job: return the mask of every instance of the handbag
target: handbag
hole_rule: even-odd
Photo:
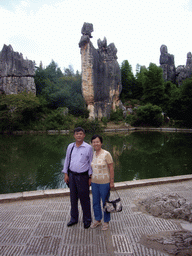
[[[118,193],[117,192],[115,188],[114,189],[115,193],[116,191],[117,199],[109,201],[111,200],[108,199],[107,201],[108,196],[110,192],[110,189],[107,195],[105,200],[104,207],[103,207],[105,212],[111,213],[120,212],[122,211],[122,202],[120,198]]]

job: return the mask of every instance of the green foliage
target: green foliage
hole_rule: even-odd
[[[46,100],[48,107],[52,109],[56,109],[59,107],[66,107],[69,109],[69,113],[76,116],[80,116],[87,117],[89,112],[86,110],[86,106],[81,90],[81,75],[77,72],[75,75],[73,69],[70,65],[69,68],[65,69],[63,74],[60,69],[54,61],[52,61],[49,66],[44,69],[40,66],[36,71],[35,77],[35,81],[37,92],[37,97],[41,96]]]
[[[161,107],[154,105],[153,105],[150,103],[146,104],[148,105],[138,107],[138,108],[134,110],[134,114],[126,117],[126,122],[131,124],[133,126],[153,126],[158,127],[162,125],[163,121],[162,111]]]
[[[137,64],[136,77],[136,85],[134,89],[134,98],[137,99],[141,99],[143,95],[143,91],[144,85],[145,74],[146,68]]]
[[[133,125],[136,119],[134,115],[132,114],[128,114],[125,119],[125,122],[128,124]]]
[[[102,119],[101,120],[105,127],[106,126],[107,126],[108,121],[107,117],[102,117]]]
[[[100,123],[97,119],[93,120],[91,120],[83,118],[82,119],[81,117],[77,119],[75,123],[75,127],[82,127],[86,132],[87,133],[92,133],[90,134],[99,133],[103,131],[103,130]]]
[[[180,115],[180,105],[179,101],[180,95],[180,88],[179,88],[174,84],[169,81],[167,82],[165,82],[165,90],[163,103],[162,108],[165,113],[170,117],[172,118],[176,118],[177,119]]]
[[[192,127],[192,78],[191,78],[184,80],[181,89],[181,102],[182,120],[184,121],[184,125],[187,127]]]
[[[144,84],[143,82],[144,95],[143,95],[145,103],[150,103],[154,105],[161,105],[163,101],[164,93],[164,88],[163,71],[161,67],[157,67],[155,64],[151,63],[150,64],[149,68],[145,71],[144,76]]]
[[[127,60],[125,60],[122,62],[121,69],[121,81],[122,85],[121,100],[124,101],[126,99],[133,98],[133,89],[135,85],[135,78],[132,71],[132,67],[131,66]]]
[[[49,113],[45,118],[43,121],[44,129],[45,130],[68,130],[72,127],[73,123],[73,117],[70,115],[65,114],[65,109],[59,108],[56,110],[54,110]]]
[[[116,123],[118,123],[118,122],[123,120],[124,119],[123,114],[123,110],[119,108],[115,108],[117,109],[114,111],[112,110],[110,114],[110,121],[112,121]]]
[[[15,95],[16,94],[6,95],[1,95],[0,104],[0,129],[1,131],[6,130],[14,130],[18,129],[19,130],[27,126],[30,122],[38,120],[42,116],[39,114],[41,109],[39,100],[34,94],[30,93],[22,92],[22,93]]]

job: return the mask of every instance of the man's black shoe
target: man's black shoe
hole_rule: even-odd
[[[79,222],[73,222],[71,221],[67,223],[68,228],[69,227],[74,225],[78,223]]]
[[[90,227],[91,223],[86,223],[88,224],[84,224],[84,228],[87,229]]]

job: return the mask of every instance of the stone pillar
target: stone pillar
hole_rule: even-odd
[[[122,89],[121,82],[121,77],[120,68],[117,62],[117,55],[116,57],[117,49],[113,43],[107,46],[107,41],[105,37],[102,42],[99,38],[98,43],[99,49],[95,49],[90,40],[92,38],[91,33],[93,30],[93,25],[89,23],[84,23],[81,33],[83,34],[79,43],[79,47],[81,48],[81,54],[82,76],[82,92],[87,105],[88,110],[90,111],[89,118],[95,119],[96,118],[109,117],[112,109],[115,110],[116,106],[120,105],[119,95],[120,95]]]
[[[15,52],[14,53],[13,49],[11,45],[8,45],[10,46],[4,45],[2,50],[0,53],[0,89],[1,93],[10,94],[17,94],[23,91],[31,92],[35,94],[36,94],[36,88],[34,80],[35,70],[35,64],[31,60],[27,60],[23,59],[23,55],[21,53]]]

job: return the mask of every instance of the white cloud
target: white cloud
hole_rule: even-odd
[[[81,35],[81,29],[84,22],[89,22],[93,24],[94,29],[92,41],[95,47],[97,47],[97,39],[106,37],[108,44],[114,42],[118,51],[117,53],[119,65],[123,60],[127,59],[132,66],[134,72],[137,63],[148,66],[151,61],[159,66],[160,46],[163,44],[167,45],[169,53],[174,54],[176,67],[178,64],[184,65],[186,62],[186,56],[188,52],[192,50],[190,34],[191,34],[192,14],[191,6],[189,0],[145,0],[123,0],[119,1],[113,0],[104,1],[98,0],[82,1],[68,0],[62,1],[28,0],[18,1],[16,6],[11,9],[0,6],[1,28],[0,48],[5,44],[11,44],[14,50],[23,53],[24,57],[36,61],[37,65],[42,61],[46,67],[53,59],[62,69],[72,64],[75,70],[81,70],[81,61],[80,50],[78,45]]]

